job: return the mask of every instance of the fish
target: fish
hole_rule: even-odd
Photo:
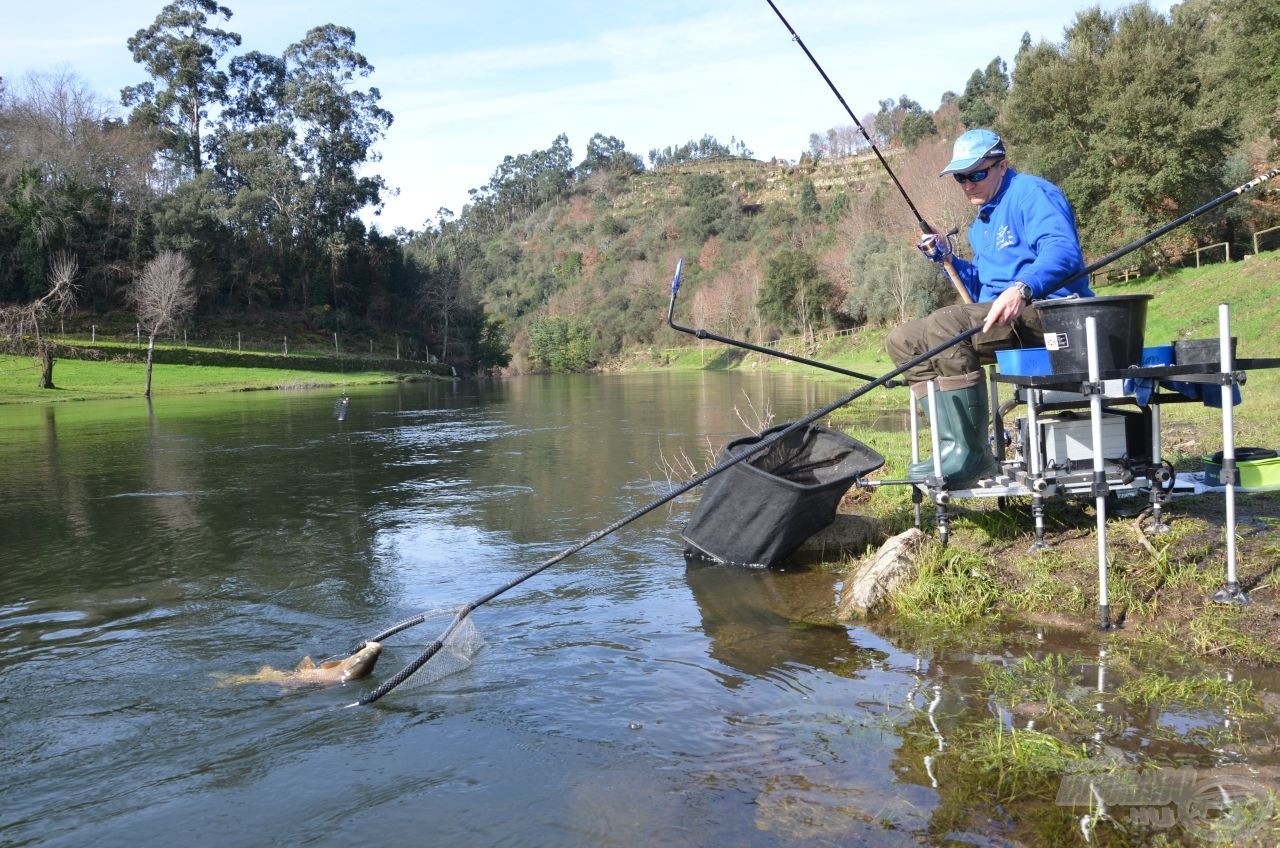
[[[304,657],[292,671],[281,670],[265,665],[253,674],[229,675],[216,675],[220,686],[231,686],[252,683],[274,683],[286,688],[295,688],[309,686],[328,686],[362,678],[372,673],[382,649],[379,642],[368,641],[358,650],[344,659],[333,659],[316,664],[309,655]]]

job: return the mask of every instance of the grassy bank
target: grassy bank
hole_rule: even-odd
[[[145,365],[141,362],[76,359],[57,359],[52,379],[57,388],[50,390],[38,388],[40,365],[34,358],[27,356],[0,355],[0,403],[42,403],[142,396],[145,388]],[[159,363],[153,367],[152,396],[187,395],[214,392],[305,388],[323,386],[350,386],[392,382],[409,379],[410,375],[385,370],[337,371],[319,371],[307,369],[179,365]]]
[[[1226,553],[1223,495],[1175,498],[1165,511],[1170,532],[1149,536],[1136,516],[1112,514],[1108,526],[1111,615],[1124,625],[1118,636],[1146,649],[1186,658],[1211,658],[1257,665],[1280,663],[1280,642],[1274,638],[1273,623],[1280,614],[1280,577],[1275,566],[1280,548],[1280,492],[1237,496],[1238,573],[1255,604],[1245,609],[1214,604],[1208,600],[1223,583]],[[900,595],[885,627],[900,631],[896,636],[929,644],[947,640],[976,646],[999,638],[1000,622],[1033,620],[1090,632],[1098,618],[1096,520],[1091,499],[1049,499],[1047,521],[1048,552],[1027,553],[1034,537],[1028,499],[1013,498],[1002,509],[994,498],[954,502],[951,545],[926,549],[917,582]],[[1273,252],[1227,265],[1216,265],[1099,287],[1099,296],[1150,294],[1144,344],[1151,347],[1183,339],[1217,337],[1219,304],[1230,304],[1231,334],[1238,339],[1238,357],[1280,358],[1274,325],[1280,313],[1280,256]],[[1162,407],[1162,455],[1180,471],[1200,471],[1203,455],[1222,449],[1222,412],[1193,402]],[[831,417],[831,424],[848,430],[887,457],[880,477],[897,480],[904,476],[911,448],[906,431],[867,427],[869,410],[901,413],[910,407],[906,388],[872,392]],[[1280,448],[1280,368],[1249,371],[1235,415],[1235,445]],[[655,352],[633,363],[641,367],[786,370],[857,385],[850,378],[708,342]],[[870,375],[886,374],[893,367],[883,352],[884,329],[871,328],[804,346],[777,345],[788,352]],[[889,535],[915,523],[909,488],[888,487],[858,494],[851,509],[877,515]],[[933,530],[933,508],[923,505],[924,527]]]

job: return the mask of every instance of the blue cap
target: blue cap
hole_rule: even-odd
[[[938,176],[967,171],[985,159],[1005,156],[1005,148],[1002,139],[990,129],[973,129],[962,134],[954,143],[952,160]]]

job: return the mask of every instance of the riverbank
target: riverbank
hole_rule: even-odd
[[[186,365],[155,363],[152,378],[152,396],[186,395],[233,391],[288,390],[382,384],[411,380],[448,379],[433,374],[376,370],[323,371],[304,368],[242,367],[219,365]],[[53,377],[54,389],[38,389],[40,362],[29,356],[0,355],[0,404],[21,403],[44,403],[141,397],[145,388],[145,366],[142,362],[62,358],[56,360]],[[351,367],[359,368],[359,360],[353,360]]]
[[[1046,517],[1047,550],[1030,552],[1035,537],[1028,499],[1013,498],[1003,510],[991,499],[951,502],[951,544],[943,548],[926,504],[922,528],[931,535],[915,555],[915,573],[871,618],[846,618],[901,649],[939,660],[971,657],[973,695],[958,702],[923,693],[912,705],[922,717],[904,744],[923,779],[939,789],[941,804],[933,822],[944,830],[999,833],[1003,844],[1061,844],[1067,833],[1080,832],[1090,842],[1117,846],[1230,844],[1271,847],[1280,839],[1280,672],[1280,492],[1236,493],[1237,579],[1251,602],[1237,607],[1212,600],[1225,581],[1227,536],[1222,492],[1172,498],[1163,514],[1168,531],[1154,534],[1142,504],[1121,504],[1107,518],[1109,601],[1113,629],[1099,629],[1096,513],[1091,500],[1049,500]],[[882,490],[850,493],[843,510],[876,515],[886,536],[906,529],[914,522],[909,499],[892,499]],[[1200,811],[1178,794],[1141,794],[1145,780],[1159,773],[1211,794]],[[834,566],[847,590],[863,560],[849,559]]]
[[[1262,664],[1280,663],[1280,579],[1275,566],[1280,557],[1280,492],[1237,495],[1237,562],[1240,581],[1254,602],[1246,607],[1222,606],[1208,600],[1222,584],[1226,553],[1226,532],[1222,494],[1174,498],[1165,513],[1170,532],[1148,536],[1137,516],[1110,515],[1108,526],[1111,567],[1111,619],[1122,624],[1118,638],[1149,641],[1184,657]],[[960,641],[974,642],[1000,622],[1020,620],[1091,631],[1097,623],[1097,566],[1096,521],[1091,500],[1049,500],[1046,535],[1050,550],[1028,555],[1034,537],[1027,499],[1014,499],[1001,511],[993,498],[954,502],[951,545],[926,548],[918,582],[902,596],[886,620],[895,628],[928,633],[956,632]],[[1187,269],[1101,287],[1098,295],[1152,295],[1146,318],[1146,346],[1217,335],[1219,303],[1229,304],[1238,357],[1276,358],[1274,320],[1280,309],[1280,291],[1273,282],[1280,271],[1280,256],[1271,251],[1234,263]],[[1204,456],[1222,449],[1221,411],[1190,402],[1162,408],[1162,455],[1177,471],[1201,471]],[[875,390],[856,401],[858,411],[838,410],[829,423],[850,431],[887,458],[879,478],[904,478],[911,451],[906,428],[866,431],[861,423],[869,406],[888,417],[905,415],[910,406],[905,388]],[[856,380],[732,347],[705,341],[651,353],[627,363],[627,368],[777,369],[803,371],[820,380]],[[833,338],[783,340],[772,345],[788,353],[868,375],[883,375],[893,369],[882,348],[884,329],[864,328]],[[1280,368],[1249,371],[1233,421],[1235,446],[1280,447]],[[906,486],[855,493],[850,509],[877,516],[888,536],[911,527],[915,516]],[[932,531],[932,508],[925,503],[924,527]]]
[[[1107,524],[1110,632],[1099,632],[1096,516],[1092,502],[1050,499],[1046,507],[1046,550],[1030,551],[1035,538],[1028,500],[1015,498],[1002,510],[993,499],[952,502],[951,542],[944,549],[934,536],[919,553],[915,577],[889,599],[885,612],[871,622],[896,638],[942,640],[978,648],[997,640],[1002,629],[1020,622],[1128,643],[1137,649],[1158,651],[1168,657],[1262,667],[1280,665],[1280,643],[1275,634],[1280,612],[1280,491],[1236,495],[1237,576],[1251,603],[1239,606],[1211,600],[1225,582],[1227,544],[1222,493],[1174,498],[1164,510],[1165,533],[1152,532],[1149,512],[1110,514]],[[875,509],[887,531],[910,526],[912,515],[881,506]],[[933,534],[932,509],[924,508],[924,531]],[[857,563],[847,562],[838,567],[850,572]]]

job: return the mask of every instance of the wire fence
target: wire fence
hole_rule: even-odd
[[[260,331],[232,329],[209,331],[187,326],[157,336],[157,345],[187,349],[303,357],[332,357],[377,360],[403,360],[435,364],[440,361],[434,354],[420,349],[409,337],[399,334],[391,334],[380,337],[361,336],[331,332],[326,336],[313,333],[304,335],[266,334]],[[143,350],[148,344],[148,335],[139,323],[126,327],[116,324],[99,324],[82,320],[61,320],[50,335],[63,342],[120,345]]]

